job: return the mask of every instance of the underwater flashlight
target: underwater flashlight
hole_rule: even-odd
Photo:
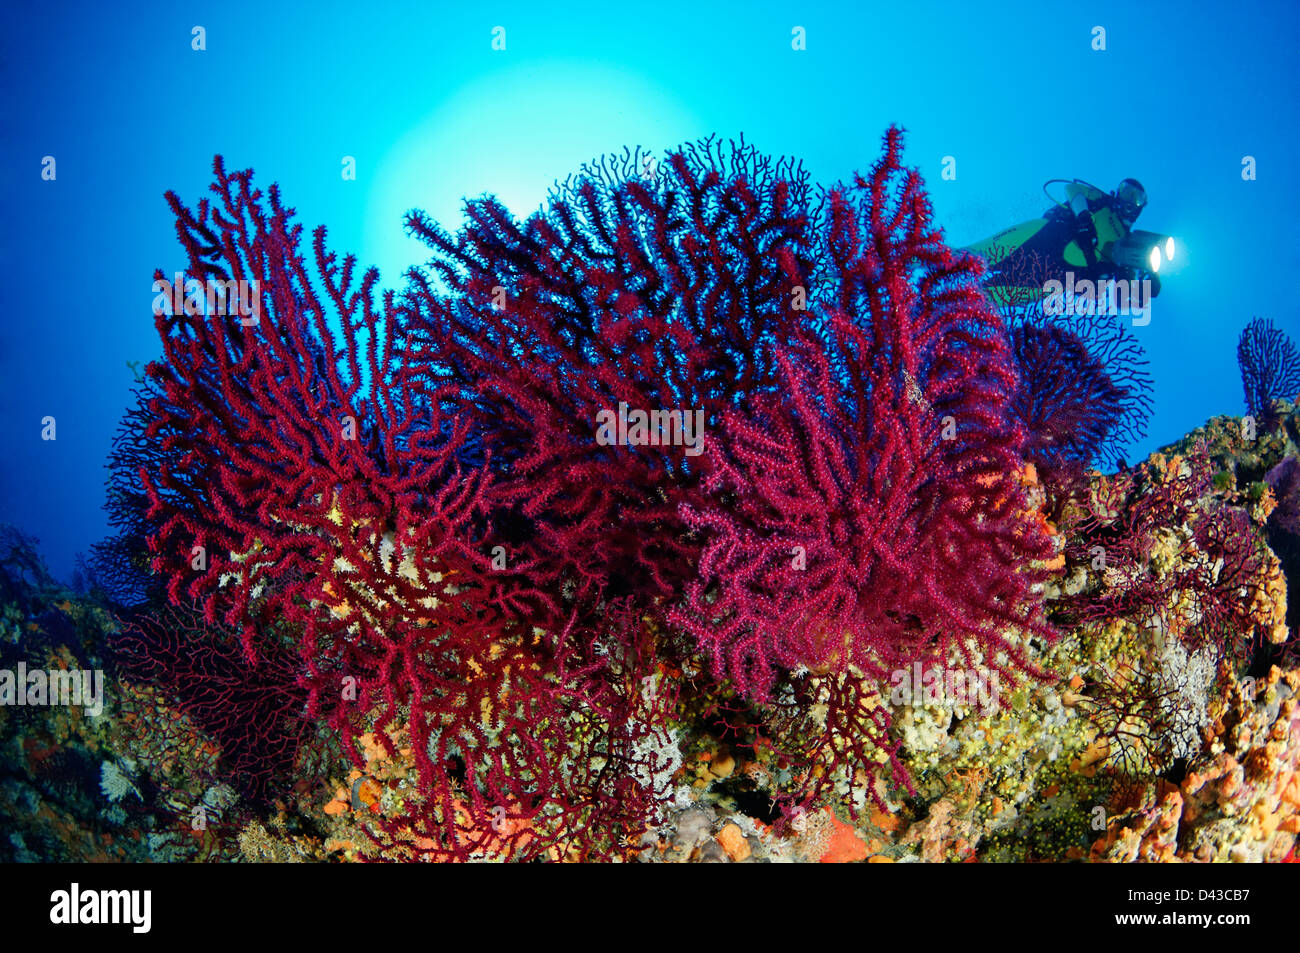
[[[1175,243],[1171,237],[1147,231],[1133,231],[1128,235],[1110,244],[1103,254],[1119,266],[1142,269],[1156,274],[1165,260],[1172,260]]]

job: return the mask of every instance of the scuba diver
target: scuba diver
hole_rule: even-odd
[[[986,287],[996,298],[1019,289],[1041,288],[1045,279],[1062,280],[1069,274],[1077,281],[1103,282],[1111,279],[1130,281],[1149,278],[1152,298],[1160,292],[1158,272],[1162,263],[1173,258],[1175,241],[1167,236],[1132,229],[1148,200],[1145,190],[1136,179],[1126,178],[1110,194],[1082,180],[1050,179],[1042,188],[1054,205],[1042,217],[1010,227],[965,249],[983,257],[987,267]],[[1047,186],[1065,182],[1065,201],[1052,197]]]

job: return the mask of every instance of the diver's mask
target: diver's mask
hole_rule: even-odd
[[[1113,192],[1116,213],[1127,226],[1131,227],[1147,202],[1147,195],[1143,186],[1136,179],[1125,178]]]

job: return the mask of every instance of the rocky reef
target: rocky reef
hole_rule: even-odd
[[[854,698],[861,720],[882,730],[877,758],[897,758],[898,773],[830,770],[816,800],[793,804],[783,795],[826,767],[792,757],[810,737],[856,723],[826,716],[837,699],[834,673],[809,673],[803,687],[814,703],[789,720],[745,721],[738,696],[672,697],[665,702],[663,731],[643,738],[646,789],[664,791],[654,816],[639,829],[577,831],[544,847],[543,860],[619,859],[649,862],[1221,862],[1291,861],[1300,829],[1300,666],[1286,592],[1296,585],[1295,497],[1285,477],[1300,455],[1300,412],[1283,401],[1276,429],[1256,434],[1237,417],[1218,417],[1135,467],[1112,474],[1088,471],[1067,502],[1054,507],[1029,472],[1024,478],[1056,550],[1043,593],[1058,639],[1026,638],[1022,650],[1039,677],[966,686],[910,671],[877,696]],[[0,571],[0,669],[106,673],[102,709],[37,701],[0,706],[0,814],[6,834],[0,857],[10,861],[321,861],[400,860],[429,857],[430,834],[410,822],[420,793],[409,729],[397,722],[359,737],[357,760],[349,758],[323,723],[300,732],[280,776],[251,784],[240,740],[188,703],[180,685],[161,686],[110,652],[124,626],[94,592],[75,593],[51,581],[22,534],[6,531]],[[451,822],[475,846],[469,859],[502,860],[528,847],[534,823],[503,807],[482,820],[457,800]],[[661,666],[643,690],[693,676]],[[1224,526],[1256,544],[1235,549],[1223,541]]]

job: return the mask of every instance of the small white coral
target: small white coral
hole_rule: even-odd
[[[632,755],[634,766],[634,775],[639,784],[660,796],[672,793],[672,800],[668,807],[684,806],[682,790],[673,791],[672,778],[685,761],[681,751],[677,732],[673,728],[652,730],[634,741]]]
[[[115,761],[106,761],[102,763],[101,774],[101,789],[104,795],[112,802],[120,801],[128,792],[133,793],[139,798],[139,792],[128,776]]]

